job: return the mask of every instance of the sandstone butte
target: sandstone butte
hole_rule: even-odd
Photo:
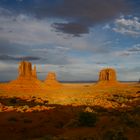
[[[57,88],[62,86],[62,84],[57,81],[56,74],[53,72],[49,72],[47,76],[45,81],[43,82],[39,80],[38,80],[36,71],[36,67],[35,65],[32,69],[32,63],[25,61],[21,61],[19,64],[18,72],[18,76],[17,79],[5,84],[1,84],[0,87],[1,88],[5,90],[16,91],[25,91],[29,93],[30,92],[41,91],[43,90]],[[116,71],[112,68],[105,68],[107,69],[102,69],[99,74],[99,79],[97,83],[97,84],[94,85],[100,88],[110,86],[119,85],[119,81],[118,83],[116,76]]]
[[[97,85],[106,85],[104,86],[109,85],[111,86],[112,85],[118,85],[119,83],[117,80],[116,72],[115,69],[111,68],[104,68],[106,69],[102,69],[99,73],[99,77]]]
[[[50,87],[55,87],[59,85],[60,85],[58,81],[56,80],[56,76],[54,72],[53,74],[51,73],[49,74],[47,80],[46,78],[45,82],[42,82],[39,80],[37,78],[36,66],[35,65],[32,69],[32,63],[25,61],[21,61],[19,64],[18,71],[18,75],[17,79],[10,82],[6,84],[4,84],[3,89],[7,90],[16,91],[24,91],[28,92],[41,91],[45,89],[50,85],[52,86]],[[50,82],[52,83],[47,83]]]
[[[48,87],[58,87],[62,85],[57,81],[57,80],[55,72],[49,72],[47,76],[45,81],[45,85]]]
[[[25,61],[21,61],[19,64],[18,71],[18,75],[17,79],[10,82],[6,85],[6,89],[17,91],[26,91],[30,92],[36,90],[41,90],[42,85],[41,80],[40,82],[37,78],[36,70],[36,66],[34,66],[33,70],[32,68],[32,64],[29,62]]]

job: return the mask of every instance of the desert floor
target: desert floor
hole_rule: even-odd
[[[12,88],[4,90],[5,88],[5,84],[0,84],[0,139],[11,140],[140,140],[140,83],[125,83],[110,85],[102,83],[101,84],[85,83],[80,84],[74,83],[68,83],[58,87],[49,87],[43,90],[39,90],[31,89],[33,90],[24,89],[20,91]]]

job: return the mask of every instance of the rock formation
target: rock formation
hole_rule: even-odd
[[[100,86],[98,87],[103,86],[101,87],[106,86],[104,87],[109,86],[114,86],[119,84],[119,82],[117,80],[116,73],[115,69],[109,68],[104,68],[106,69],[102,69],[99,74],[98,84],[97,82],[96,86]]]
[[[12,81],[6,85],[6,89],[10,90],[19,91],[19,92],[22,91],[30,92],[35,91],[41,90],[43,86],[43,83],[39,80],[37,78],[36,70],[36,66],[34,66],[33,70],[32,67],[32,63],[25,61],[21,61],[23,62],[20,62],[18,70],[18,77],[17,79]]]
[[[16,80],[10,81],[10,82],[3,85],[3,89],[9,92],[9,91],[11,92],[13,91],[17,93],[30,93],[35,92],[40,93],[40,92],[44,93],[44,89],[45,90],[50,87],[51,88],[55,88],[61,86],[61,84],[57,81],[56,76],[57,75],[53,72],[49,72],[45,81],[46,82],[41,82],[41,81],[37,79],[36,67],[35,65],[32,69],[32,63],[31,63],[27,61],[23,61],[19,63],[18,72],[18,76]]]
[[[56,75],[54,72],[49,72],[47,76],[45,81],[45,85],[47,85],[49,87],[57,87],[61,85],[57,80]]]
[[[113,81],[111,82],[116,81],[117,81],[116,75],[116,71],[114,69],[110,68],[106,68],[106,69],[101,70],[99,74],[99,81]]]
[[[19,73],[18,79],[20,80],[23,79],[28,79],[37,78],[36,70],[36,66],[35,65],[33,71],[32,68],[32,64],[31,63],[26,61],[21,61],[23,62],[20,62],[18,71]]]
[[[32,77],[36,78],[37,79],[36,66],[37,65],[34,65],[34,69],[32,71]]]

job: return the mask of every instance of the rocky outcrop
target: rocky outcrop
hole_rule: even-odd
[[[34,65],[34,69],[32,71],[32,77],[37,79],[36,66],[37,65]]]
[[[20,62],[18,70],[19,74],[18,78],[19,80],[24,79],[28,79],[37,78],[36,70],[36,66],[35,65],[33,70],[32,68],[32,64],[31,63],[26,61],[21,61],[23,62]]]
[[[11,92],[13,91],[19,93],[23,92],[26,93],[30,93],[35,92],[40,93],[41,91],[43,94],[45,89],[46,91],[49,87],[49,89],[59,87],[62,85],[57,81],[56,76],[57,75],[53,72],[49,72],[45,81],[46,82],[42,82],[39,80],[37,78],[36,66],[35,65],[32,69],[32,63],[27,61],[23,61],[19,63],[18,72],[18,76],[16,80],[10,81],[10,82],[3,85],[2,88],[3,89],[9,92],[9,91]]]
[[[106,68],[106,69],[101,70],[99,74],[99,81],[117,81],[116,74],[116,73],[115,69],[110,68]]]
[[[99,73],[99,78],[97,84],[95,84],[95,87],[101,88],[105,87],[105,88],[109,86],[115,86],[115,87],[119,85],[120,86],[121,85],[117,80],[116,72],[115,69],[111,68],[104,68],[106,69],[102,69]]]
[[[45,81],[45,85],[49,87],[57,87],[62,85],[57,81],[56,74],[53,72],[49,72],[47,76]]]
[[[19,91],[23,92],[22,91],[30,92],[41,91],[43,86],[43,83],[39,80],[37,79],[36,66],[34,66],[33,70],[32,67],[32,63],[27,61],[23,61],[19,63],[18,72],[18,77],[17,79],[10,82],[6,85],[6,89],[9,90],[14,91],[12,90],[16,91],[21,92]]]

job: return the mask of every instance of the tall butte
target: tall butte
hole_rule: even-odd
[[[34,66],[33,70],[32,67],[32,63],[27,61],[21,61],[19,64],[18,71],[18,75],[17,79],[12,81],[8,84],[7,85],[7,89],[10,89],[16,91],[16,90],[19,91],[29,91],[27,92],[31,91],[38,90],[42,89],[42,82],[37,79],[36,66]]]
[[[33,79],[37,79],[36,68],[36,67],[35,65],[33,70],[32,68],[32,64],[31,63],[26,61],[21,61],[23,62],[20,62],[18,70],[19,73],[18,80],[28,79],[29,80]]]
[[[110,85],[114,85],[118,83],[115,69],[111,68],[104,68],[106,69],[102,69],[99,74],[99,77],[98,84],[103,84],[104,85],[105,84]]]
[[[60,87],[61,85],[57,80],[57,78],[55,72],[49,72],[47,76],[45,81],[45,85],[48,87],[55,88],[56,87]]]

